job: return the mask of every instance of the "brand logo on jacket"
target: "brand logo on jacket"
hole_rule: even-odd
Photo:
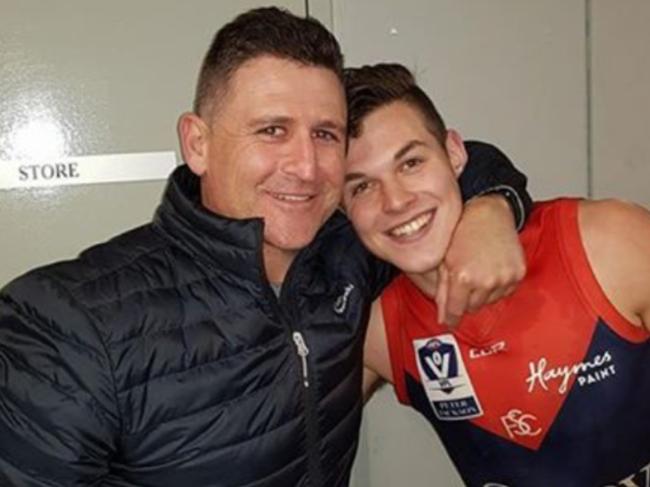
[[[344,288],[343,292],[336,300],[333,308],[335,313],[339,314],[343,314],[347,306],[349,297],[352,292],[355,288],[355,287],[352,283],[348,283]]]
[[[557,389],[560,394],[566,394],[571,380],[574,376],[579,387],[594,384],[610,378],[616,374],[615,364],[610,362],[614,361],[608,350],[603,353],[594,355],[592,359],[574,364],[554,367],[550,367],[546,358],[542,357],[536,362],[529,362],[529,375],[527,379],[529,393],[533,392],[537,386],[547,391],[552,387]]]
[[[483,412],[467,371],[455,337],[451,333],[412,341],[421,382],[437,418],[441,420],[461,420],[481,416]]]

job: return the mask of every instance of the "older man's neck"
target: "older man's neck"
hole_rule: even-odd
[[[287,273],[298,252],[296,251],[288,251],[264,244],[263,254],[266,276],[269,282],[280,286],[284,281]]]

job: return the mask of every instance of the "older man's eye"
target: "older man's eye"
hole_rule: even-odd
[[[257,133],[268,136],[273,137],[279,136],[284,134],[285,132],[284,128],[280,126],[274,125],[270,126],[267,126],[260,129]]]
[[[319,129],[314,132],[314,136],[319,139],[327,141],[336,142],[340,140],[337,134],[331,131]]]

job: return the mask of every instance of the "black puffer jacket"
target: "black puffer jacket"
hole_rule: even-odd
[[[333,215],[312,245],[300,253],[289,272],[278,301],[260,269],[262,224],[259,220],[237,221],[215,217],[196,204],[197,181],[184,166],[176,170],[153,224],[144,226],[84,252],[78,259],[36,270],[5,287],[0,299],[0,485],[231,486],[346,486],[356,447],[362,405],[360,396],[362,343],[370,298],[386,277],[375,276],[377,266],[359,245],[343,215]]]

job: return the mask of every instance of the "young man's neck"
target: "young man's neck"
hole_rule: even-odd
[[[431,299],[435,298],[439,280],[439,271],[437,266],[435,269],[424,273],[414,274],[405,274],[421,291]]]

